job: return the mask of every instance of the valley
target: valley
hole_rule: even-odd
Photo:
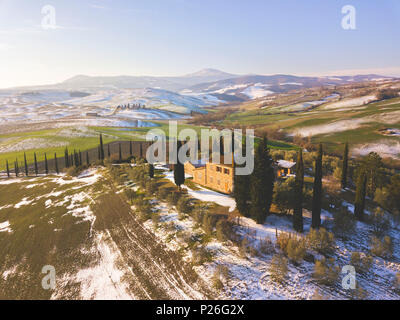
[[[400,150],[400,113],[399,80],[376,76],[311,78],[288,76],[239,76],[207,70],[188,77],[187,84],[135,88],[131,79],[96,79],[80,76],[53,86],[0,90],[0,193],[8,196],[0,198],[0,299],[309,299],[399,299],[398,278],[400,273],[399,232],[397,216],[385,207],[384,212],[388,224],[384,234],[390,238],[390,254],[376,249],[374,224],[369,220],[352,222],[351,236],[337,227],[341,211],[354,216],[357,166],[373,152],[382,157],[381,180],[376,192],[368,196],[365,212],[368,217],[374,217],[377,208],[384,205],[388,192],[385,186],[399,170]],[[137,143],[144,142],[149,129],[158,128],[171,138],[168,125],[170,120],[178,122],[178,130],[210,128],[255,128],[257,146],[264,134],[268,135],[268,145],[273,161],[295,161],[298,150],[304,150],[305,176],[304,232],[300,234],[293,231],[291,203],[293,176],[276,179],[270,215],[261,224],[240,212],[234,195],[223,194],[196,184],[189,175],[180,189],[175,184],[174,173],[166,163],[154,164],[154,177],[148,178],[149,164],[138,156]],[[318,143],[324,145],[324,197],[321,216],[323,237],[332,237],[328,252],[322,251],[313,243],[311,195],[314,179],[314,160]],[[359,254],[363,263],[368,259],[368,268],[359,273],[357,290],[343,289],[340,269],[355,262]],[[54,266],[57,272],[56,289],[47,291],[41,287],[41,268],[48,264]],[[65,149],[90,154],[91,164],[79,163],[65,169],[63,157]],[[349,142],[349,187],[342,189],[339,180],[342,149]],[[105,146],[111,145],[111,153],[102,160],[98,159],[99,135]],[[285,244],[291,240],[299,251],[289,252]],[[61,161],[59,173],[55,172],[53,154]],[[397,96],[381,97],[389,89],[396,92]],[[39,174],[33,175],[35,157],[39,165]],[[25,156],[29,175],[23,173]],[[130,140],[134,142],[134,153],[129,151]],[[10,164],[11,176],[7,175],[6,162]],[[20,167],[16,178],[14,160]],[[118,158],[118,145],[123,147]]]

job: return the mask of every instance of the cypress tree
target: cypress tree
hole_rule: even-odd
[[[233,196],[236,203],[236,207],[240,213],[244,216],[249,217],[250,214],[249,205],[251,199],[250,194],[250,181],[251,175],[235,175],[236,171],[235,169],[236,165],[233,160],[234,177]],[[242,150],[245,150],[245,145],[242,141]],[[232,148],[234,151],[233,144],[232,142]]]
[[[348,164],[348,155],[349,151],[348,146],[348,142],[346,142],[343,155],[342,172],[341,181],[341,185],[342,189],[345,189],[347,186],[347,182]]]
[[[251,178],[251,184],[250,188],[251,196],[251,209],[250,216],[258,223],[264,223],[265,219],[269,213],[272,202],[273,194],[273,190],[275,178],[273,166],[273,161],[270,155],[266,136],[259,142],[255,152],[254,169]]]
[[[121,143],[119,143],[119,161],[121,164],[122,160],[122,150]]]
[[[82,154],[80,149],[79,152],[79,165],[82,166]]]
[[[57,174],[59,174],[58,161],[56,153],[54,155],[55,166],[55,170]]]
[[[10,178],[10,173],[8,160],[6,160],[6,167],[7,173],[7,177]]]
[[[100,158],[99,160],[104,160],[104,152],[103,141],[102,134],[100,134]]]
[[[74,158],[72,152],[69,157],[69,163],[72,168],[74,165]]]
[[[220,155],[223,156],[225,152],[224,151],[224,140],[222,135],[220,138]]]
[[[86,151],[86,161],[88,167],[90,164],[89,153],[90,152]]]
[[[45,173],[47,176],[49,172],[48,167],[47,155],[45,152]]]
[[[39,172],[38,170],[38,166],[36,153],[34,153],[34,166],[35,174],[37,177]]]
[[[27,176],[29,175],[28,166],[26,157],[26,153],[24,151],[24,160],[25,174]]]
[[[17,177],[19,176],[19,170],[18,161],[17,158],[14,164],[16,178]]]
[[[302,150],[299,150],[297,158],[297,166],[295,182],[295,199],[293,215],[293,228],[298,232],[303,232],[303,213],[302,215],[303,207],[303,198],[304,176],[304,166],[303,159]]]
[[[363,220],[364,216],[365,203],[367,188],[367,175],[366,173],[363,169],[359,174],[357,179],[356,188],[356,195],[354,209],[354,213],[357,219],[361,221]]]
[[[182,143],[181,141],[177,141],[177,155],[176,164],[174,164],[174,180],[175,184],[179,187],[179,190],[181,190],[181,185],[184,184],[185,179],[184,166],[180,161],[179,158],[179,151],[182,145]]]
[[[68,169],[70,165],[69,161],[69,157],[68,148],[65,148],[64,155],[64,160],[66,169],[67,167]]]
[[[110,144],[107,145],[108,149],[107,147],[108,153],[108,158],[112,157],[111,156],[110,148]]]
[[[322,163],[323,153],[322,144],[319,145],[318,154],[315,163],[315,173],[313,193],[312,208],[312,228],[316,229],[320,227],[321,221],[320,214],[321,216],[322,202]]]
[[[130,141],[129,148],[130,156],[134,155],[133,154],[133,147],[131,139]]]
[[[79,165],[77,160],[77,156],[76,151],[74,148],[73,155],[73,166],[76,167]]]
[[[149,176],[150,178],[154,178],[154,166],[153,164],[149,164]]]

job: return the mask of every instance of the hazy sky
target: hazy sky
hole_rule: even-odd
[[[0,87],[54,83],[78,74],[97,75],[179,75],[210,67],[241,74],[253,73],[262,74],[285,73],[305,75],[359,73],[373,72],[400,76],[400,0],[394,0],[237,0],[80,0],[0,0]],[[356,30],[346,30],[342,28],[342,6],[352,4],[356,10]],[[44,5],[50,5],[55,8],[56,28],[44,29],[41,22],[46,15],[41,13]]]

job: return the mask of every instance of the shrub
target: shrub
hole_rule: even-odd
[[[264,254],[270,254],[275,253],[275,249],[273,241],[269,238],[268,237],[260,241],[259,248],[259,250],[260,252]]]
[[[306,253],[306,247],[304,239],[300,238],[293,238],[289,240],[286,250],[287,255],[289,259],[293,262],[297,264],[301,262],[303,260]]]
[[[160,222],[160,217],[158,213],[152,213],[151,217],[153,224],[154,229],[157,229],[158,228],[159,220]]]
[[[351,293],[350,299],[353,300],[364,300],[367,298],[368,294],[369,293],[358,284],[357,282],[356,289],[352,290],[350,290],[350,295]]]
[[[385,236],[382,240],[374,236],[373,236],[371,240],[371,248],[370,250],[373,255],[383,258],[387,259],[392,257],[393,253],[393,246],[391,238],[389,236]]]
[[[377,236],[381,236],[385,234],[389,229],[391,224],[390,225],[390,220],[386,217],[384,211],[380,208],[378,207],[369,217],[369,221],[373,229],[373,233]]]
[[[172,192],[168,195],[166,200],[169,205],[174,206],[177,204],[179,199],[180,199],[181,195],[179,192],[174,192],[176,191]]]
[[[212,260],[212,254],[206,247],[202,246],[200,246],[193,251],[192,259],[192,263],[195,265],[201,265],[207,262],[211,262]]]
[[[334,214],[333,226],[333,230],[337,236],[344,238],[348,236],[354,232],[356,224],[356,220],[355,220],[353,215],[346,209],[348,208],[342,208],[340,211]]]
[[[132,205],[134,199],[136,195],[136,192],[130,188],[128,188],[124,190],[125,195]]]
[[[339,166],[335,168],[333,172],[333,175],[335,179],[340,181],[342,176],[342,168]]]
[[[329,286],[333,286],[337,281],[339,276],[340,268],[334,264],[334,259],[332,258],[327,259],[325,258],[320,259],[322,260],[317,260],[314,267],[314,272],[313,276],[316,281],[320,284],[326,285]]]
[[[378,100],[384,100],[398,97],[399,96],[398,91],[399,90],[388,88],[378,91],[376,96]]]
[[[206,213],[207,213],[208,208],[209,207],[205,205],[201,203],[202,204],[195,205],[195,206],[192,212],[193,213],[193,217],[196,222],[200,224],[202,224],[203,218]]]
[[[167,198],[169,194],[169,192],[167,188],[159,188],[157,192],[157,197],[162,200],[168,199]]]
[[[245,237],[240,241],[239,248],[239,252],[241,256],[241,257],[246,258],[249,256],[255,256],[259,254],[257,249],[252,245],[247,237]]]
[[[269,269],[271,276],[272,280],[273,280],[279,283],[283,283],[288,273],[288,262],[287,258],[282,255],[278,254],[277,254],[273,256],[273,257],[270,264]]]
[[[88,167],[87,165],[84,165],[76,167],[75,166],[68,168],[66,172],[66,175],[68,175],[72,177],[76,177],[77,176],[83,171],[87,169]]]
[[[284,181],[276,184],[275,185],[274,189],[273,202],[281,213],[286,214],[290,212],[294,208],[295,194],[295,180],[292,176]]]
[[[216,236],[219,241],[223,242],[230,239],[230,235],[233,231],[232,229],[232,225],[225,219],[221,219],[217,222],[216,227]]]
[[[229,270],[226,266],[218,265],[215,270],[212,278],[212,282],[213,288],[217,290],[221,290],[224,286],[224,285],[221,279],[227,279],[229,275]]]
[[[207,235],[211,235],[213,231],[214,227],[213,218],[211,214],[207,213],[205,214],[204,215],[202,221],[202,227],[205,232]]]
[[[351,265],[353,265],[358,273],[368,273],[370,270],[372,266],[373,262],[373,258],[369,255],[365,255],[359,252],[353,252],[351,255]]]
[[[289,233],[280,232],[282,233],[278,234],[276,243],[279,248],[284,252],[286,252],[286,249],[290,239],[291,239],[292,235]]]
[[[321,229],[310,229],[310,231],[306,238],[307,243],[309,247],[310,248],[324,255],[328,255],[333,253],[335,249],[335,244],[334,235],[330,232],[323,228],[319,228]]]
[[[291,261],[295,263],[299,263],[303,260],[306,253],[306,244],[304,239],[293,234],[279,233],[277,240],[277,245]]]
[[[191,200],[184,196],[182,198],[181,196],[176,205],[177,211],[182,214],[187,214],[191,211],[192,207],[190,201]]]
[[[157,184],[154,182],[156,181],[148,180],[145,182],[145,186],[146,194],[149,196],[151,196],[156,192],[157,188]]]
[[[374,200],[377,204],[383,208],[387,208],[389,193],[386,187],[381,187],[383,188],[377,188],[375,191]]]
[[[395,291],[400,293],[400,272],[397,272],[397,273],[393,281],[393,284]]]
[[[153,214],[152,207],[149,201],[145,200],[143,197],[139,197],[134,200],[134,204],[136,208],[136,211],[141,221],[145,221],[151,218],[152,212]]]
[[[219,276],[218,276],[214,273],[213,277],[212,278],[212,286],[215,290],[219,290],[223,289],[224,286],[222,281],[221,280]]]

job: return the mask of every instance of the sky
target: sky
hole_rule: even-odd
[[[377,73],[388,75],[400,76],[400,1],[396,0],[301,0],[94,0],[0,0],[0,88],[19,86],[56,83],[79,74],[96,76],[131,75],[171,76],[191,73],[204,68],[214,68],[237,74],[252,74],[339,75],[361,73]],[[355,10],[355,29],[343,29],[341,20],[348,15],[341,12],[344,5],[352,5]],[[55,15],[50,14],[54,8]]]

